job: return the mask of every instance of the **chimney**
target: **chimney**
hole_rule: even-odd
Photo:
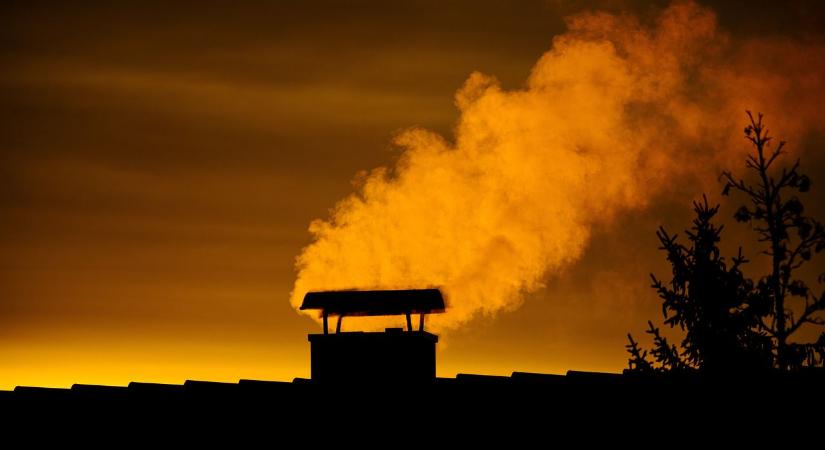
[[[439,289],[418,289],[411,290],[330,291],[306,293],[300,310],[319,310],[323,321],[323,334],[310,334],[308,338],[311,346],[311,381],[323,384],[424,384],[434,382],[436,371],[435,347],[439,336],[424,331],[425,314],[445,312],[445,304]],[[406,315],[406,328],[388,328],[383,332],[341,332],[341,324],[344,316],[386,316],[391,315]],[[334,334],[329,332],[329,316],[337,318]],[[417,315],[417,329],[413,329],[413,315]]]

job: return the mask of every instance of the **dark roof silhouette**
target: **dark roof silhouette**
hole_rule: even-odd
[[[747,378],[706,376],[696,373],[656,373],[644,374],[631,372],[617,373],[569,371],[565,374],[553,374],[522,372],[514,372],[510,375],[486,375],[459,373],[453,378],[436,377],[429,385],[400,386],[404,389],[416,388],[420,391],[446,392],[456,387],[479,387],[487,395],[492,395],[499,389],[506,389],[509,393],[526,389],[527,393],[552,393],[560,398],[567,395],[580,396],[597,387],[616,389],[616,392],[636,393],[650,391],[658,395],[664,387],[681,389],[687,391],[694,389],[703,390],[713,387],[724,387],[760,385],[774,385],[793,390],[805,386],[823,386],[825,382],[825,370],[817,368],[797,373],[782,373],[776,372],[756,373]],[[222,393],[242,396],[246,394],[260,395],[269,392],[284,394],[298,390],[304,393],[316,391],[320,393],[339,392],[340,385],[329,386],[304,378],[296,378],[292,381],[273,381],[240,379],[237,383],[187,380],[182,384],[171,384],[132,382],[125,386],[74,384],[70,389],[23,386],[18,386],[12,391],[0,391],[0,400],[15,398],[21,399],[47,397],[52,399],[100,396],[114,397],[125,393],[131,398],[162,396],[207,397]],[[383,384],[380,379],[373,379],[374,387],[393,388]],[[386,391],[376,390],[379,396]]]
[[[821,427],[821,416],[810,409],[825,400],[825,373],[817,371],[811,373],[777,374],[721,379],[703,377],[697,374],[615,374],[572,372],[562,375],[514,372],[510,377],[460,374],[453,378],[436,378],[429,384],[382,384],[380,378],[367,384],[329,385],[302,378],[289,382],[242,380],[236,383],[187,381],[181,385],[137,383],[116,387],[108,386],[76,385],[69,389],[18,387],[12,391],[0,391],[0,408],[18,428],[5,422],[10,435],[31,427],[38,430],[29,437],[53,436],[58,439],[113,435],[116,443],[157,435],[159,443],[177,435],[189,442],[199,439],[213,440],[223,434],[234,439],[252,436],[287,445],[290,433],[312,442],[349,437],[390,443],[412,430],[435,441],[450,433],[464,442],[472,438],[487,440],[496,432],[508,437],[532,433],[538,438],[554,438],[566,430],[575,430],[578,437],[597,435],[633,444],[628,426],[647,436],[653,431],[667,432],[688,425],[685,436],[700,432],[712,423],[734,436],[757,432],[761,436],[766,422],[764,408],[781,405],[784,409],[780,419],[795,427],[806,423],[806,436],[814,436]],[[60,429],[70,428],[70,433],[58,433]],[[782,395],[770,396],[763,393],[778,392]]]
[[[440,313],[445,311],[445,304],[441,292],[437,289],[411,289],[409,290],[371,290],[367,291],[355,290],[312,292],[307,293],[300,308],[302,310],[321,310],[323,315],[370,316]]]

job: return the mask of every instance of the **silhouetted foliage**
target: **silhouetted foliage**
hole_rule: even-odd
[[[639,370],[670,371],[702,370],[711,372],[745,368],[767,367],[770,363],[765,357],[771,343],[757,330],[759,299],[753,296],[753,283],[740,271],[740,266],[748,261],[740,253],[731,259],[731,265],[721,255],[718,245],[723,227],[715,225],[712,221],[720,206],[709,207],[707,197],[701,202],[694,202],[695,219],[691,228],[685,232],[689,241],[688,245],[681,244],[675,235],[670,235],[662,226],[656,233],[672,267],[672,276],[670,282],[664,282],[651,273],[652,283],[663,303],[662,310],[667,325],[680,328],[684,333],[680,351],[676,345],[669,342],[650,321],[646,332],[653,336],[654,346],[650,353],[654,360],[649,362],[646,351],[640,350],[629,333],[630,370]]]
[[[741,272],[741,266],[747,262],[741,251],[728,264],[720,254],[718,245],[723,227],[712,224],[720,205],[710,207],[705,196],[702,202],[694,202],[695,217],[692,228],[686,232],[690,245],[684,246],[660,227],[657,235],[672,267],[672,278],[666,284],[652,275],[653,285],[663,302],[664,323],[685,332],[680,349],[668,342],[650,321],[647,332],[654,337],[653,362],[628,333],[629,370],[638,372],[700,370],[710,372],[775,368],[784,370],[823,365],[825,361],[825,332],[815,342],[805,343],[793,342],[788,339],[804,324],[824,325],[821,313],[825,310],[825,293],[816,296],[804,281],[796,277],[796,270],[825,248],[825,231],[820,223],[804,214],[804,206],[796,194],[810,191],[811,179],[799,172],[799,160],[776,176],[771,172],[778,157],[785,153],[783,141],[772,151],[768,150],[771,140],[760,113],[756,118],[748,111],[749,124],[743,132],[754,148],[754,153],[747,156],[746,167],[757,174],[758,180],[752,184],[727,172],[722,173],[725,184],[722,194],[728,196],[732,189],[748,196],[749,205],[742,206],[732,215],[737,221],[751,223],[761,242],[768,246],[760,252],[771,258],[771,271],[755,283]],[[788,303],[797,300],[797,309]],[[823,273],[818,282],[825,280]]]
[[[647,357],[648,353],[646,350],[641,349],[630,333],[627,334],[629,344],[626,345],[626,349],[631,356],[629,360],[629,367],[631,371],[646,372],[650,372],[655,369]],[[653,325],[650,321],[649,325]]]
[[[728,195],[731,190],[745,194],[749,204],[740,207],[733,216],[737,221],[750,223],[766,247],[762,252],[771,258],[771,271],[759,279],[756,287],[757,295],[763,299],[764,306],[758,325],[759,330],[771,337],[773,343],[772,354],[774,366],[780,369],[796,369],[806,366],[822,366],[825,361],[825,332],[815,342],[805,343],[791,342],[791,336],[805,324],[824,325],[822,314],[825,309],[825,291],[817,297],[805,281],[797,278],[797,270],[825,248],[825,231],[821,223],[806,215],[803,204],[797,195],[807,193],[811,186],[811,179],[799,171],[800,161],[796,160],[788,169],[773,170],[778,157],[785,154],[785,142],[781,141],[773,150],[769,150],[772,139],[760,113],[755,117],[748,111],[750,122],[744,130],[745,137],[752,143],[755,152],[747,157],[746,167],[757,175],[755,184],[736,178],[728,171],[721,175],[726,182],[722,195]],[[819,283],[823,281],[825,274],[820,274]]]

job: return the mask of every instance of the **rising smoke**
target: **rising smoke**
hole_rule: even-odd
[[[537,61],[523,89],[504,91],[493,77],[473,72],[455,96],[460,115],[453,141],[421,128],[401,132],[393,142],[403,150],[395,166],[377,168],[359,179],[358,191],[337,203],[329,219],[312,221],[309,228],[315,240],[296,258],[297,276],[290,302],[297,307],[308,290],[441,286],[448,299],[448,313],[432,317],[430,329],[453,329],[479,315],[491,315],[520,306],[524,295],[540,288],[548,275],[560,273],[582,257],[594,227],[608,227],[618,216],[638,211],[679,183],[695,183],[697,193],[715,188],[719,168],[741,166],[741,131],[745,109],[763,110],[785,137],[796,137],[812,126],[823,91],[822,66],[825,54],[820,46],[759,39],[736,41],[718,27],[713,11],[690,2],[674,3],[648,24],[631,15],[585,13],[568,18],[568,32],[553,39],[552,48]]]

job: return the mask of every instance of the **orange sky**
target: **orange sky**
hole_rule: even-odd
[[[555,39],[567,30],[564,17],[594,7],[637,15],[647,27],[669,2],[525,2],[410,2],[403,5],[299,2],[292,6],[165,5],[148,2],[27,4],[6,1],[0,8],[0,304],[0,390],[20,385],[68,386],[74,383],[123,384],[133,381],[234,380],[245,378],[288,380],[309,375],[309,346],[305,335],[320,329],[313,319],[297,314],[289,302],[296,279],[295,258],[314,240],[307,227],[315,219],[330,220],[331,208],[360,188],[352,184],[358,172],[394,165],[404,150],[391,142],[408,127],[423,127],[455,144],[457,127],[476,116],[455,105],[455,96],[474,71],[496,77],[503,95],[528,91]],[[457,326],[446,327],[438,350],[439,375],[451,376],[458,372],[507,374],[513,371],[620,370],[626,365],[625,333],[641,334],[648,319],[661,319],[660,305],[649,283],[648,273],[667,274],[653,231],[661,224],[676,232],[688,226],[690,200],[706,190],[719,202],[715,173],[696,175],[690,165],[720,161],[710,145],[706,159],[686,159],[676,146],[661,162],[684,168],[675,178],[642,185],[631,163],[616,184],[644,201],[621,196],[604,198],[610,220],[586,220],[587,234],[575,257],[540,273],[522,296],[509,300],[485,314],[469,307]],[[755,83],[775,120],[774,134],[785,136],[816,184],[806,204],[822,220],[825,158],[817,99],[823,92],[805,49],[818,52],[825,15],[817,2],[796,1],[781,9],[766,6],[745,11],[727,2],[710,6],[719,21],[709,47],[734,42],[718,63],[716,96],[740,99],[728,89],[748,75],[726,69],[755,65],[749,45],[779,56],[769,84]],[[702,138],[680,137],[687,146],[717,141],[705,131],[717,132],[732,159],[748,150],[738,138],[746,116],[737,114],[740,103],[726,100],[718,118],[688,117]],[[743,225],[726,227],[727,250],[753,237]],[[680,107],[698,98],[694,112],[708,112],[711,95],[679,92]],[[480,273],[474,285],[486,285],[490,273]]]

